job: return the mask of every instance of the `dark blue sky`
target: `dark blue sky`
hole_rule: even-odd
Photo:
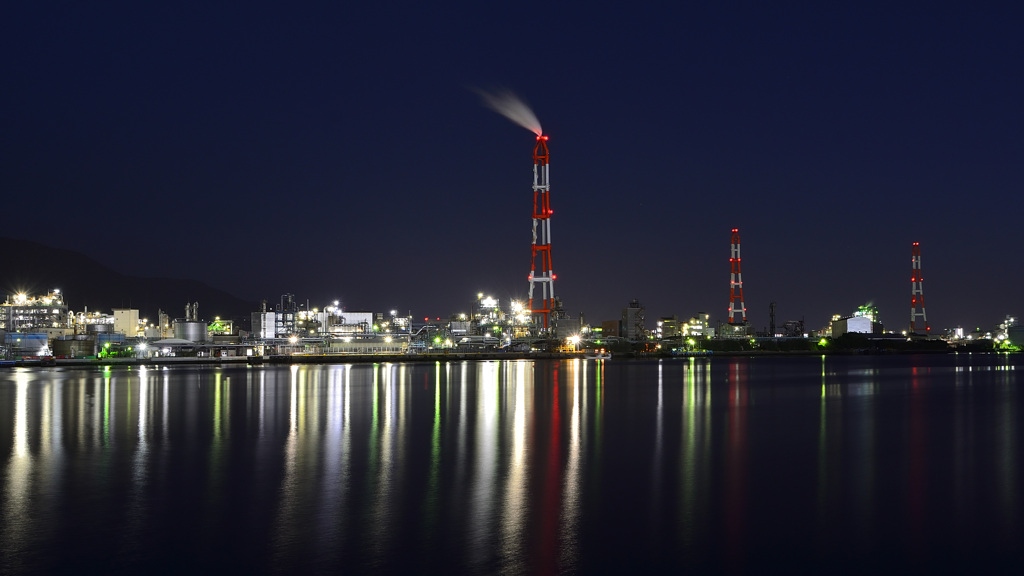
[[[533,135],[485,108],[471,88],[509,87],[529,102],[550,136],[555,289],[571,313],[584,311],[592,322],[613,318],[632,297],[645,304],[648,318],[705,311],[722,320],[728,306],[730,229],[741,229],[746,302],[753,325],[767,326],[769,301],[777,302],[777,321],[804,318],[811,329],[872,300],[888,328],[901,329],[909,322],[911,242],[922,243],[925,300],[932,328],[989,326],[1021,310],[1024,276],[1020,255],[1024,173],[1024,11],[1014,3],[739,3],[691,8],[672,3],[515,4],[394,2],[309,4],[124,3],[26,3],[0,12],[3,82],[0,92],[0,182],[5,196],[5,234],[82,251],[127,274],[195,278],[245,297],[274,301],[285,291],[319,306],[338,297],[349,309],[400,309],[421,317],[463,311],[479,290],[503,298],[526,295],[529,266]]]

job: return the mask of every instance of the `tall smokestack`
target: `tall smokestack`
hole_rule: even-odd
[[[552,212],[550,205],[549,165],[548,136],[538,135],[534,151],[534,181],[532,258],[530,275],[529,300],[528,306],[535,318],[539,316],[543,316],[543,328],[545,332],[549,329],[549,317],[554,301],[554,283],[555,275],[552,268],[550,219]],[[535,298],[535,289],[539,284],[540,290],[539,298]]]

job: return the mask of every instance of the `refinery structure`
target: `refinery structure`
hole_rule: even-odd
[[[724,323],[701,311],[687,319],[661,317],[653,328],[647,327],[645,307],[635,298],[622,309],[621,319],[590,325],[581,314],[571,318],[556,293],[552,249],[549,139],[529,110],[519,104],[498,99],[488,104],[536,134],[533,157],[531,268],[528,277],[528,301],[501,301],[479,292],[470,311],[420,320],[411,313],[347,310],[338,300],[318,308],[302,303],[291,294],[283,294],[275,306],[264,300],[250,316],[246,328],[216,315],[208,321],[199,313],[199,302],[185,302],[183,315],[174,318],[160,309],[153,323],[136,309],[115,309],[108,313],[69,310],[58,288],[43,295],[9,294],[0,306],[0,361],[126,357],[134,359],[211,357],[253,359],[271,357],[475,353],[581,353],[595,350],[631,354],[689,354],[720,350],[783,350],[821,352],[831,340],[872,339],[876,341],[944,341],[932,339],[924,307],[920,244],[912,243],[911,308],[908,330],[886,332],[877,308],[868,302],[849,315],[835,315],[826,327],[808,330],[802,320],[789,320],[776,330],[774,301],[770,306],[771,329],[756,331],[748,321],[744,292],[739,228],[731,229],[729,303]],[[1024,340],[1015,317],[1008,315],[996,330],[965,335],[961,329],[942,335],[947,343],[986,340],[1006,346]]]
[[[503,301],[478,292],[469,311],[452,314],[446,318],[415,318],[412,313],[348,310],[338,300],[317,308],[286,293],[273,305],[265,301],[250,315],[248,326],[215,316],[209,321],[200,314],[198,302],[185,303],[182,315],[173,318],[161,309],[152,322],[136,309],[115,309],[108,312],[70,310],[59,288],[42,295],[10,294],[0,305],[0,362],[38,361],[42,359],[175,358],[260,359],[270,357],[332,357],[342,355],[416,355],[494,353],[581,353],[597,349],[629,354],[686,354],[724,351],[781,350],[822,352],[846,340],[861,348],[870,343],[926,342],[944,346],[962,346],[975,342],[996,349],[1010,349],[1024,338],[1016,317],[1008,315],[994,330],[966,334],[958,329],[933,339],[925,316],[919,242],[912,245],[911,314],[906,330],[886,331],[877,307],[868,302],[847,315],[836,314],[824,328],[806,330],[803,320],[785,321],[777,332],[773,307],[771,331],[754,331],[746,320],[738,229],[732,229],[730,252],[729,312],[723,323],[703,311],[688,318],[662,317],[649,329],[644,305],[636,298],[623,307],[620,319],[593,325],[566,315],[554,293],[554,274],[551,267],[550,212],[545,173],[535,188],[534,228],[542,231],[535,236],[530,301]]]
[[[173,318],[161,309],[152,322],[136,309],[113,309],[109,313],[69,309],[59,288],[42,295],[9,294],[0,306],[0,362],[66,359],[234,358],[239,359],[393,355],[476,354],[582,353],[597,349],[629,354],[688,354],[721,351],[784,350],[822,352],[834,342],[852,342],[861,348],[867,343],[922,342],[959,346],[974,342],[988,342],[994,349],[1009,349],[1024,338],[1016,317],[1008,315],[994,330],[967,334],[958,329],[932,339],[924,307],[920,243],[912,243],[911,312],[906,330],[886,331],[877,307],[867,302],[848,315],[836,314],[825,328],[807,330],[802,320],[785,321],[776,331],[774,301],[771,308],[771,329],[757,332],[748,323],[744,298],[739,230],[732,228],[729,257],[729,307],[723,323],[703,311],[688,318],[660,317],[653,328],[647,326],[645,307],[636,298],[623,307],[620,319],[593,325],[567,315],[555,295],[551,248],[547,137],[538,136],[534,156],[535,166],[532,255],[529,301],[503,301],[478,292],[469,311],[452,314],[446,318],[414,318],[412,313],[348,310],[338,300],[317,308],[286,293],[273,305],[264,300],[250,315],[247,327],[215,315],[210,321],[201,316],[198,302],[185,303],[182,315]]]

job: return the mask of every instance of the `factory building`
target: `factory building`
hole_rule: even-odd
[[[59,290],[55,290],[45,295],[37,297],[31,297],[25,294],[17,294],[13,296],[8,296],[5,302],[0,305],[0,329],[7,333],[24,332],[45,332],[49,330],[69,330],[71,325],[71,316]]]
[[[690,337],[702,338],[714,338],[715,332],[710,323],[710,315],[707,313],[700,312],[688,320],[684,328],[686,335]]]
[[[658,320],[656,324],[655,335],[657,339],[666,339],[680,336],[683,332],[685,325],[680,323],[678,317],[674,315],[670,317],[663,317]]]
[[[139,337],[143,335],[140,330],[140,317],[138,309],[113,309],[112,314],[114,321],[114,332],[122,333],[129,338]]]
[[[54,290],[45,295],[36,297],[21,293],[7,297],[4,303],[0,305],[0,330],[3,340],[3,357],[10,358],[47,356],[51,355],[50,342],[72,333],[72,318],[59,290]]]
[[[878,317],[878,308],[870,304],[863,305],[855,313],[849,316],[834,316],[830,326],[831,337],[835,338],[847,333],[880,334],[883,332],[883,325],[877,321]]]

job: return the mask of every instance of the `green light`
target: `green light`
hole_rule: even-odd
[[[823,338],[817,343],[821,346],[825,346],[828,344],[827,339]]]

